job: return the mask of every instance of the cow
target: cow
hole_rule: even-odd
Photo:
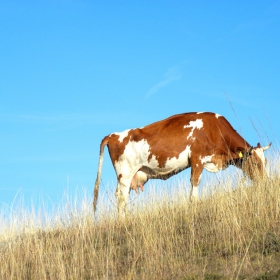
[[[115,194],[117,201],[118,214],[125,217],[127,200],[131,189],[134,189],[138,194],[138,188],[144,191],[144,184],[150,179],[161,179],[165,180],[178,173],[188,168],[191,168],[191,173],[190,180],[191,184],[190,201],[198,200],[198,186],[200,182],[203,169],[211,172],[215,172],[226,169],[228,166],[233,165],[239,168],[252,180],[256,180],[267,177],[265,168],[266,162],[264,151],[271,147],[271,143],[263,148],[258,142],[256,147],[251,146],[231,125],[224,117],[218,114],[209,112],[193,112],[174,115],[168,118],[151,124],[141,128],[129,129],[119,133],[115,132],[105,137],[101,143],[97,178],[95,183],[93,208],[95,212],[97,202],[103,161],[104,147],[107,145],[111,160],[117,176],[117,188]]]

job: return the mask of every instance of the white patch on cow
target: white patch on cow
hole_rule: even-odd
[[[203,114],[205,112],[197,112],[197,114]]]
[[[199,159],[200,159],[202,164],[208,163],[212,161],[211,160],[213,156],[214,155],[208,155],[210,156],[206,156],[202,158],[200,155]]]
[[[134,171],[134,166],[136,170],[132,176],[138,171],[137,166],[140,166],[140,161],[139,157],[136,156],[137,152],[137,148],[139,150],[143,145],[142,141],[136,142],[132,141],[129,141],[125,147],[124,153],[118,158],[117,162],[114,163],[115,167],[118,174],[122,174],[123,176],[127,176]]]
[[[158,162],[154,156],[148,162],[148,158],[150,154],[150,147],[146,140],[142,138],[142,140],[137,142],[133,141],[129,141],[125,147],[125,149],[123,153],[119,158],[114,164],[117,174],[122,174],[123,177],[128,178],[132,178],[137,171],[144,165],[149,166],[151,166],[151,168],[157,168],[158,166]]]
[[[129,131],[131,131],[131,129],[128,129],[124,131],[119,133],[114,133],[110,135],[113,135],[114,134],[119,136],[119,142],[122,142],[124,138],[126,138],[128,135]]]
[[[179,154],[178,158],[176,157],[168,158],[165,165],[165,170],[179,171],[185,168],[189,165],[189,163],[188,159],[190,158],[191,154],[190,146],[186,146],[186,149]]]
[[[216,113],[215,116],[217,119],[222,116]]]
[[[262,148],[257,148],[255,149],[254,149],[257,155],[261,160],[264,167],[265,167],[265,158],[264,153]]]
[[[212,172],[216,172],[220,170],[218,166],[211,162],[212,158],[214,155],[214,154],[212,155],[206,156],[202,158],[200,155],[199,160],[200,158],[202,165],[203,163],[203,166],[207,171]]]
[[[148,161],[148,157],[149,155],[145,158],[143,156],[143,159],[146,159],[142,162],[146,161],[144,162],[146,162],[145,166],[146,165],[153,169],[154,168],[158,168],[159,164],[157,160],[156,161],[156,157],[157,156],[153,155],[152,156]]]
[[[201,129],[203,127],[203,123],[202,119],[198,119],[195,121],[190,121],[189,125],[185,125],[184,128],[189,128],[191,127],[192,129],[187,138],[188,140],[191,136],[192,137],[194,130],[195,129]]]

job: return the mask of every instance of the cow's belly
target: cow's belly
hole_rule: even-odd
[[[182,165],[178,167],[161,168],[158,168],[154,169],[154,172],[159,175],[165,175],[173,173],[177,173],[187,168],[189,166],[187,165]]]
[[[153,179],[167,179],[176,174],[182,171],[188,167],[188,165],[184,165],[179,167],[159,168],[151,168],[148,166],[144,166],[139,170],[147,174],[148,178]]]

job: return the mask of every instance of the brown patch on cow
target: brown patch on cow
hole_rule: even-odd
[[[187,146],[191,145],[194,139],[187,139],[192,129],[191,127],[184,128],[184,126],[189,125],[190,121],[198,119],[196,118],[192,118],[196,113],[190,113],[188,114],[176,115],[162,121],[157,122],[153,124],[147,126],[143,128],[143,132],[149,136],[145,138],[150,146],[150,154],[148,158],[149,162],[153,157],[159,162],[158,168],[164,168],[167,160],[173,158],[179,158],[179,155],[185,150]],[[199,129],[195,129],[195,131]]]
[[[111,159],[113,163],[117,161],[118,161],[119,157],[123,154],[126,146],[129,140],[129,137],[125,137],[121,143],[119,140],[120,136],[115,134],[111,134],[110,137],[110,139],[108,145],[108,149]]]
[[[119,182],[122,177],[122,174],[119,174],[117,178],[118,180]]]

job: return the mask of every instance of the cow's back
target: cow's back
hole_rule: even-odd
[[[164,165],[167,159],[174,158],[178,158],[182,152],[191,147],[192,152],[196,154],[200,152],[206,154],[216,149],[220,150],[233,149],[239,145],[244,147],[244,139],[235,131],[231,125],[223,116],[209,112],[196,113],[192,112],[175,115],[163,120],[155,122],[141,128],[132,129],[119,133],[112,133],[109,137],[108,147],[111,158],[113,162],[117,161],[124,153],[127,146],[141,142],[147,146],[149,151],[149,159],[153,157],[158,159],[160,165]],[[229,146],[234,144],[234,148]],[[248,143],[245,144],[249,147]]]

